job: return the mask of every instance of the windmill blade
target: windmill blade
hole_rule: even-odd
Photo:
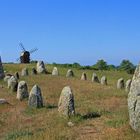
[[[20,58],[17,58],[16,60],[17,62],[20,61]]]
[[[19,45],[21,47],[22,51],[26,52],[24,51],[26,51],[22,42],[20,42]]]
[[[35,48],[31,50],[30,49],[30,54],[31,54],[37,51],[39,49]]]

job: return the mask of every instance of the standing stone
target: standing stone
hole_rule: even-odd
[[[101,79],[101,84],[103,85],[107,85],[107,77],[105,76],[104,75]]]
[[[120,78],[117,83],[117,89],[124,89],[125,85],[124,83],[124,79],[122,78]]]
[[[37,75],[37,70],[34,68],[32,68],[31,75]]]
[[[81,78],[81,80],[87,80],[87,77],[86,73],[83,72]]]
[[[70,116],[75,114],[74,99],[74,98],[71,88],[69,86],[65,86],[67,87],[64,87],[61,93],[58,105],[58,110],[60,114],[65,116],[70,117]]]
[[[74,73],[70,68],[67,72],[66,77],[70,78],[68,77],[74,77]]]
[[[126,81],[125,90],[127,92],[131,91],[130,90],[132,80],[130,79]]]
[[[8,88],[12,90],[13,92],[17,91],[18,82],[16,78],[14,77],[16,76],[12,76],[8,81]]]
[[[46,74],[47,71],[46,70],[45,65],[43,61],[38,61],[37,64],[37,71],[39,74],[44,73]]]
[[[29,75],[28,70],[29,69],[25,68],[23,70],[22,68],[21,76],[28,76]]]
[[[28,98],[28,89],[27,85],[25,81],[20,81],[18,85],[17,94],[17,99],[21,101],[25,98]]]
[[[17,71],[15,74],[15,79],[16,77],[19,81],[19,73]]]
[[[5,75],[4,72],[2,64],[1,57],[0,58],[0,79],[3,79]]]
[[[43,100],[41,90],[36,84],[32,89],[29,95],[29,99],[28,104],[31,108],[32,107],[38,108],[43,107]]]
[[[8,82],[8,80],[12,77],[10,75],[6,75],[4,78],[4,82]]]
[[[57,67],[54,67],[52,73],[53,76],[58,76],[59,74]]]
[[[93,73],[92,78],[92,82],[100,83],[100,82],[97,75],[95,74],[97,73]]]
[[[130,122],[130,126],[131,124],[132,129],[140,133],[140,63],[137,67],[133,77],[131,85],[129,94],[128,95],[128,107]]]

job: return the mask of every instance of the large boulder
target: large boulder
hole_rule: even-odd
[[[130,121],[130,125],[132,128],[134,130],[140,133],[140,63],[137,67],[134,75],[132,81],[129,94],[128,95],[128,108]]]
[[[66,76],[67,78],[72,77],[74,77],[74,73],[70,68],[67,72]]]
[[[57,67],[54,67],[52,73],[53,76],[58,76],[59,74]]]
[[[107,85],[107,77],[105,76],[104,75],[101,79],[101,84],[103,85]]]
[[[20,81],[18,85],[17,94],[17,99],[21,101],[25,98],[28,98],[29,94],[28,96],[28,87],[25,81]]]
[[[28,76],[29,74],[28,70],[29,69],[25,68],[23,70],[22,68],[21,76]]]
[[[125,87],[125,91],[128,92],[130,91],[131,84],[132,80],[130,79],[126,81]]]
[[[124,79],[122,78],[120,78],[117,83],[117,89],[124,89],[125,87]]]
[[[92,78],[92,82],[100,83],[100,82],[96,73],[93,73]]]
[[[28,105],[31,107],[39,108],[43,107],[43,100],[41,90],[38,85],[35,85],[32,89],[29,95],[29,98]]]
[[[0,58],[0,79],[3,79],[5,75],[4,72],[2,64],[1,57]]]
[[[84,80],[82,81],[87,80],[87,76],[85,72],[83,72],[81,78],[81,80]]]
[[[70,116],[75,114],[74,100],[74,96],[72,91],[70,87],[69,86],[65,86],[67,87],[64,87],[61,93],[58,105],[58,110],[61,115],[65,116],[70,117]]]
[[[16,91],[17,91],[18,82],[16,78],[14,77],[16,76],[11,76],[11,77],[8,81],[8,88],[12,90],[11,91],[15,92]]]
[[[38,61],[37,64],[37,71],[39,74],[44,73],[45,73],[46,75],[47,71],[45,67],[45,65],[43,61]]]

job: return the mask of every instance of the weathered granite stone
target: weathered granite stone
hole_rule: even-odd
[[[87,76],[85,72],[83,72],[81,78],[81,80],[87,80]]]
[[[52,73],[53,76],[58,76],[59,74],[57,67],[54,67]]]
[[[104,75],[101,79],[101,84],[103,85],[107,85],[107,77],[105,76]]]
[[[44,73],[45,73],[46,75],[47,71],[45,67],[45,65],[43,61],[38,61],[37,64],[37,71],[39,74]]]
[[[22,68],[21,76],[28,76],[29,75],[28,70],[29,69],[25,68],[23,70]]]
[[[72,77],[74,77],[74,73],[70,68],[67,72],[66,76],[67,78]]]
[[[37,75],[37,70],[34,68],[32,68],[31,75]]]
[[[17,91],[18,82],[16,78],[14,77],[16,76],[12,76],[8,81],[8,88],[12,90],[11,91],[15,92],[16,91]]]
[[[6,75],[4,78],[4,82],[8,82],[8,81],[11,77],[12,76]]]
[[[13,75],[15,75],[15,78],[19,80],[19,73],[17,72]]]
[[[128,95],[128,108],[130,121],[130,125],[132,128],[134,130],[140,133],[140,63],[137,67],[133,77],[131,85],[129,94]]]
[[[67,87],[64,87],[61,93],[58,105],[58,110],[60,114],[65,116],[70,117],[70,116],[75,114],[74,100],[74,96],[70,87],[69,86],[65,86]]]
[[[117,89],[124,89],[125,88],[124,79],[122,78],[120,78],[117,83]]]
[[[93,73],[92,78],[92,82],[100,83],[100,82],[97,75],[95,74],[97,73]]]
[[[0,58],[0,79],[3,79],[5,75],[4,72],[2,64],[1,57]]]
[[[36,84],[32,89],[29,95],[29,98],[28,105],[31,107],[39,108],[43,107],[43,100],[41,90]]]
[[[131,84],[132,80],[130,79],[126,81],[125,87],[125,91],[128,92],[130,91]]]
[[[26,98],[28,98],[29,94],[28,93],[28,89],[27,85],[25,81],[20,81],[18,85],[17,94],[17,99],[21,101]]]

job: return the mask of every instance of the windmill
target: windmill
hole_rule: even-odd
[[[16,60],[19,61],[19,59],[21,63],[30,63],[30,54],[31,54],[37,51],[39,49],[35,48],[29,51],[26,50],[22,42],[20,42],[19,45],[22,51],[19,58]]]

